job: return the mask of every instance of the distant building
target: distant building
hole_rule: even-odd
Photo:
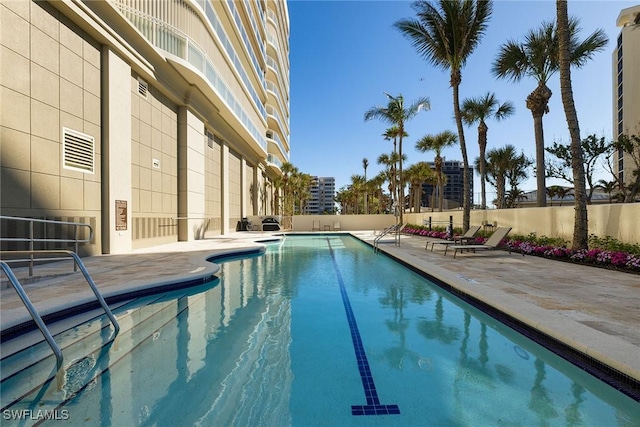
[[[546,196],[546,203],[547,207],[564,206],[573,206],[575,199],[572,187],[557,186],[563,191],[550,197],[548,193]],[[514,208],[537,207],[537,190],[523,193],[514,204]],[[614,202],[613,194],[608,194],[599,188],[595,188],[591,198],[590,204],[608,204]],[[588,195],[589,188],[586,189]]]
[[[445,176],[444,190],[445,208],[456,208],[463,206],[463,197],[464,191],[463,187],[464,171],[463,163],[460,161],[449,161],[443,160],[443,173]],[[432,201],[434,189],[433,184],[423,184],[422,206],[431,207],[438,207],[437,199],[434,204]],[[470,182],[469,194],[470,200],[473,200],[473,173],[474,169],[470,165],[469,170]],[[435,162],[428,162],[429,166],[435,170]]]
[[[313,177],[313,182],[310,188],[311,197],[310,199],[305,207],[305,213],[312,214],[335,213],[335,177],[318,177]]]
[[[622,28],[617,39],[617,43],[612,55],[613,71],[613,136],[616,140],[621,134],[634,135],[640,135],[640,72],[640,48],[640,5],[622,9],[617,19],[616,25]],[[615,170],[620,181],[627,183],[633,178],[634,161],[620,150],[616,155]]]

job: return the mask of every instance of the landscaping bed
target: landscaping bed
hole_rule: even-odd
[[[573,250],[567,247],[569,242],[560,238],[552,238],[531,234],[527,236],[513,235],[507,238],[503,243],[515,252],[562,261],[582,264],[631,273],[640,274],[640,245],[622,243],[611,237],[600,238],[594,235],[589,237],[589,249],[583,250]],[[434,228],[430,230],[424,226],[407,224],[402,231],[407,234],[446,239],[450,237],[444,228]],[[490,233],[480,231],[474,243],[482,244]],[[454,234],[461,234],[461,230],[454,230]]]

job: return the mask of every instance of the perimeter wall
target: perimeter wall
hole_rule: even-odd
[[[512,234],[528,235],[535,232],[538,236],[559,237],[572,241],[574,221],[574,206],[542,207],[494,210],[472,210],[470,223],[480,225],[486,223],[512,227]],[[588,217],[589,235],[593,234],[599,237],[610,236],[622,242],[636,244],[640,243],[640,203],[632,204],[588,205]],[[334,221],[340,221],[341,231],[380,230],[395,223],[395,218],[391,215],[304,215],[293,217],[293,231],[312,231],[314,221],[319,221],[320,231],[324,231],[327,224],[333,230]],[[404,222],[417,225],[421,225],[431,217],[432,225],[446,225],[452,216],[454,226],[462,227],[462,210],[441,212],[404,213]]]

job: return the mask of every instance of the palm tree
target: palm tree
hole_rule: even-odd
[[[384,93],[388,98],[388,103],[386,107],[377,106],[372,108],[365,112],[364,119],[367,121],[376,118],[380,119],[397,127],[398,150],[399,160],[398,175],[398,180],[402,183],[402,162],[403,158],[402,147],[403,136],[405,136],[405,123],[417,115],[422,109],[429,110],[430,106],[429,99],[425,97],[419,98],[407,107],[405,107],[403,95],[394,96]],[[404,198],[404,185],[399,186],[398,202],[400,202],[399,217],[400,224],[403,224]]]
[[[507,172],[512,168],[514,161],[517,158],[515,146],[511,145],[507,145],[504,147],[490,150],[487,154],[487,180],[496,187],[497,194],[496,207],[500,209],[505,208]]]
[[[283,174],[282,177],[282,185],[281,187],[283,191],[283,210],[282,214],[286,216],[290,216],[294,214],[294,200],[292,186],[292,177],[298,173],[299,173],[298,169],[290,162],[286,162],[282,164],[281,170]]]
[[[512,103],[508,101],[500,104],[493,93],[487,92],[483,97],[477,98],[469,98],[464,100],[462,106],[462,121],[469,126],[478,123],[479,164],[479,172],[481,179],[481,209],[486,209],[486,201],[485,174],[487,138],[488,127],[485,121],[492,118],[499,121],[513,114],[515,110]]]
[[[559,198],[560,204],[561,207],[563,204],[564,198],[569,195],[573,192],[575,198],[575,192],[574,188],[559,186],[557,186],[557,194]]]
[[[528,177],[527,169],[534,163],[522,153],[511,158],[506,173],[506,177],[510,185],[510,193],[512,196],[513,203],[517,203],[520,199],[527,198],[518,186]]]
[[[551,207],[552,205],[553,207],[553,198],[558,195],[558,190],[559,186],[555,185],[546,188],[546,195],[548,198]]]
[[[416,142],[416,149],[421,152],[424,152],[432,150],[436,153],[434,161],[436,174],[438,182],[439,207],[439,211],[442,212],[444,199],[443,192],[444,182],[443,184],[442,163],[443,161],[441,155],[442,149],[451,146],[457,142],[457,135],[452,132],[447,130],[435,135],[427,135]]]
[[[420,211],[423,190],[421,186],[435,174],[427,162],[419,162],[406,169],[406,178],[410,185],[410,203],[413,208],[413,212],[415,213]]]
[[[617,189],[618,185],[616,180],[611,181],[607,181],[607,180],[602,179],[597,182],[596,188],[600,188],[606,193],[607,193],[609,199],[609,203],[612,203],[612,193]]]
[[[492,12],[492,1],[470,0],[439,0],[435,6],[425,1],[417,1],[413,3],[413,7],[417,14],[417,19],[406,19],[398,21],[394,25],[403,35],[409,39],[420,55],[424,57],[428,62],[437,67],[450,71],[450,83],[453,93],[453,104],[463,162],[464,172],[463,191],[464,195],[463,202],[463,227],[465,231],[469,228],[471,207],[469,165],[459,103],[459,87],[462,78],[461,70],[469,56],[478,45],[487,28],[487,24]]]
[[[353,193],[354,197],[354,210],[355,208],[354,214],[358,214],[359,201],[359,197],[361,193],[364,189],[365,181],[363,176],[355,174],[351,176],[351,182],[350,188]]]
[[[311,186],[315,183],[317,186],[317,180],[313,179],[315,178],[309,174],[305,173],[299,173],[296,177],[296,186],[294,190],[299,207],[298,211],[301,215],[305,213],[307,203],[311,198]]]
[[[579,124],[573,96],[570,67],[573,62],[575,45],[572,36],[572,22],[569,18],[566,0],[556,0],[559,53],[559,63],[561,94],[564,109],[571,139],[572,167],[574,182],[574,207],[575,211],[572,249],[576,250],[588,248],[588,234],[587,201],[585,175],[583,161],[583,152],[581,142]],[[609,41],[603,31],[599,30],[591,35],[591,43],[597,45],[600,51]],[[577,27],[577,20],[575,26]]]
[[[373,178],[369,181],[376,190],[378,201],[378,206],[377,213],[380,214],[384,213],[386,209],[384,202],[386,198],[382,187],[384,183],[388,179],[388,175],[385,171],[381,171]]]
[[[397,195],[395,190],[396,184],[396,175],[395,171],[397,162],[397,153],[392,153],[391,155],[382,153],[378,158],[376,163],[381,164],[385,167],[385,173],[386,179],[389,183],[389,191],[391,198],[392,203],[396,203],[396,197]]]
[[[368,204],[368,192],[366,187],[365,185],[364,206],[364,214],[369,214],[368,209],[369,211]],[[369,162],[367,158],[362,158],[362,163],[364,171],[364,180],[366,183],[367,179],[367,173],[366,175],[368,164],[369,166]]]
[[[394,125],[387,129],[382,135],[383,136],[385,140],[393,140],[393,152],[397,152],[397,139],[399,135],[399,131],[397,126]],[[405,132],[402,137],[405,137],[409,135]]]
[[[492,73],[499,78],[505,78],[517,82],[526,76],[533,77],[537,82],[537,87],[527,96],[526,105],[533,115],[536,147],[537,206],[546,206],[545,184],[544,139],[542,120],[543,115],[549,112],[548,103],[552,93],[546,84],[552,75],[559,70],[558,41],[558,36],[554,22],[543,22],[537,30],[530,30],[527,34],[523,43],[511,40],[501,46],[499,53],[492,67]],[[595,52],[600,50],[608,43],[604,33],[598,30],[582,42],[578,42],[578,20],[570,19],[568,24],[570,64],[579,67],[585,64]]]

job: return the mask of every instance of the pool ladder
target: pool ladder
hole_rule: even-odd
[[[404,225],[398,224],[393,224],[382,231],[374,240],[374,251],[379,251],[379,243],[382,238],[391,233],[395,233],[395,244],[399,246],[399,235],[400,231],[404,228]]]
[[[4,261],[0,261],[0,267],[7,277],[13,286],[52,350],[56,358],[56,363],[58,371],[63,365],[63,356],[60,348],[55,341],[46,325],[27,295],[8,263]],[[119,333],[120,327],[116,319],[103,298],[80,258],[75,252],[66,250],[33,250],[31,251],[4,251],[0,253],[10,253],[14,255],[66,255],[72,257],[74,261],[74,267],[80,268],[86,280],[114,327],[113,339]]]

